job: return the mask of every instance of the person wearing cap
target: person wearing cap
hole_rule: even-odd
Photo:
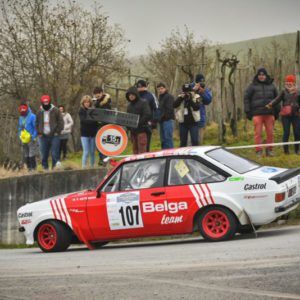
[[[139,122],[137,128],[129,128],[131,136],[131,140],[134,154],[138,154],[142,153],[147,152],[148,139],[147,137],[148,127],[149,127],[148,123],[151,119],[151,111],[148,102],[145,100],[140,98],[138,91],[136,87],[130,87],[126,93],[126,98],[129,103],[127,107],[127,113],[131,113],[134,114],[139,115]]]
[[[296,79],[295,75],[287,75],[285,79],[285,87],[277,97],[267,105],[267,108],[271,109],[272,107],[277,105],[280,103],[282,104],[281,117],[283,129],[283,135],[282,142],[289,142],[290,130],[291,124],[293,128],[294,141],[300,141],[300,96],[296,86]],[[294,150],[296,154],[300,154],[299,151],[299,144],[294,144]],[[283,149],[285,154],[289,154],[289,146],[284,144]],[[284,113],[284,108],[288,108],[288,112]]]
[[[169,93],[167,88],[165,84],[163,83],[159,83],[158,85],[157,83],[157,88],[159,96],[158,100],[159,102],[159,110],[160,114],[159,123],[160,132],[161,148],[164,149],[170,149],[174,148],[173,137],[173,131],[174,125],[173,123],[175,118],[174,109],[174,97]]]
[[[278,105],[275,105],[270,109],[265,106],[270,103],[273,99],[277,97],[278,93],[277,89],[273,83],[273,79],[269,76],[265,68],[259,68],[256,74],[253,79],[252,83],[248,86],[245,92],[244,99],[244,110],[246,114],[248,121],[253,119],[254,131],[254,140],[256,145],[259,145],[263,143],[262,138],[262,134],[263,126],[265,127],[267,139],[265,143],[270,144],[274,142],[274,128],[275,118],[278,118],[279,109]],[[262,146],[256,146],[256,155],[259,159],[263,154],[263,150]],[[273,146],[266,146],[266,156],[273,156]]]
[[[111,97],[108,93],[104,93],[103,89],[100,87],[95,87],[93,93],[94,97],[92,98],[94,107],[100,109],[106,109],[110,110],[112,109],[111,104]],[[98,164],[100,166],[105,165],[104,160],[107,157],[100,151],[98,151],[99,155],[99,159]],[[99,129],[105,125],[107,125],[105,123],[101,122],[99,122]]]
[[[20,139],[22,147],[23,159],[24,162],[27,167],[28,171],[32,171],[36,169],[36,157],[35,159],[37,133],[36,128],[36,116],[31,110],[28,105],[24,101],[19,107],[19,112],[20,116],[19,118],[18,135]]]
[[[41,98],[41,104],[40,109],[37,115],[37,119],[36,126],[37,130],[40,149],[43,169],[47,170],[49,169],[48,160],[49,153],[51,150],[52,164],[52,168],[53,170],[59,161],[60,151],[60,141],[59,136],[64,127],[64,123],[62,115],[59,109],[52,104],[51,103],[51,99],[49,95],[42,95]]]
[[[190,132],[192,146],[196,146],[200,144],[198,138],[199,137],[198,130],[198,124],[200,120],[200,101],[201,99],[199,95],[193,92],[192,93],[192,88],[191,84],[187,83],[182,86],[182,92],[177,98],[174,103],[175,113],[176,118],[179,123],[180,143],[180,147],[187,147],[188,133]]]
[[[136,85],[140,98],[145,100],[148,102],[151,112],[152,116],[150,121],[148,122],[149,126],[149,128],[147,132],[147,141],[148,139],[147,149],[148,153],[150,150],[150,146],[152,133],[151,129],[155,129],[157,127],[158,117],[159,112],[158,111],[158,102],[154,94],[153,94],[147,90],[147,82],[144,80],[138,80],[136,84]]]
[[[195,81],[193,89],[200,97],[201,98],[199,111],[200,111],[199,132],[199,144],[201,145],[203,144],[205,128],[206,126],[206,106],[210,104],[212,100],[212,94],[210,90],[205,86],[205,76],[202,74],[197,74],[195,77]]]

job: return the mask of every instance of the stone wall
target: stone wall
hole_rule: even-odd
[[[7,244],[18,244],[26,242],[23,234],[18,232],[19,224],[17,220],[17,209],[27,203],[41,200],[53,196],[77,191],[85,189],[94,188],[98,185],[106,173],[106,169],[93,169],[89,170],[60,171],[4,179],[0,179],[0,243]]]

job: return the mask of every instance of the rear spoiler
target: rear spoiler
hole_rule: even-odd
[[[269,179],[274,181],[279,184],[287,180],[300,174],[300,168],[293,168],[276,175],[270,178]]]

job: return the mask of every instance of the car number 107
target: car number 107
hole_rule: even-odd
[[[139,225],[139,207],[138,205],[134,205],[132,206],[127,206],[123,207],[123,205],[119,210],[119,212],[121,215],[123,226],[130,225],[128,226]]]

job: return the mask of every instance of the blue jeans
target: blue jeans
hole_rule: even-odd
[[[294,140],[295,141],[300,141],[300,116],[288,116],[286,117],[282,116],[283,134],[283,142],[289,142],[290,130],[291,124],[293,128]],[[289,147],[288,145],[284,145],[284,151],[285,153],[289,153]],[[296,144],[295,147],[295,153],[299,153],[299,144]]]
[[[60,140],[58,136],[46,136],[42,135],[44,136],[38,138],[39,143],[43,169],[47,169],[49,168],[48,161],[49,153],[51,149],[52,165],[52,169],[54,168],[56,164],[59,160],[60,152]]]
[[[173,139],[173,120],[171,119],[169,120],[168,120],[160,122],[160,130],[161,148],[164,149],[170,149],[174,148]]]
[[[182,123],[179,124],[180,138],[180,147],[186,147],[187,145],[188,136],[188,132],[190,132],[192,146],[197,146],[199,145],[199,141],[198,136],[199,136],[198,127],[199,129],[198,124],[194,125],[195,126],[185,125]]]
[[[95,137],[81,137],[81,142],[83,150],[82,159],[82,167],[85,168],[87,163],[88,156],[90,156],[90,166],[93,167],[94,167],[95,157]]]

